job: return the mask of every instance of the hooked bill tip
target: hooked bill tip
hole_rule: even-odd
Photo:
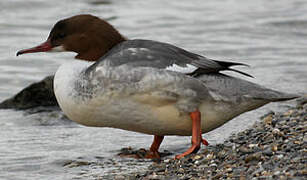
[[[18,56],[22,54],[22,52],[18,51],[16,54],[16,56]]]

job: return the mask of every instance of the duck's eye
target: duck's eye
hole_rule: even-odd
[[[59,33],[57,37],[60,39],[64,38],[66,35],[65,33]]]

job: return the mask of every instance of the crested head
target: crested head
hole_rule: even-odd
[[[70,51],[78,53],[75,58],[90,61],[96,61],[107,52],[116,45],[125,40],[125,38],[111,25],[107,22],[95,16],[85,14],[81,15],[78,15],[65,19],[59,21],[55,24],[50,32],[46,42],[36,47],[19,51],[17,54],[18,55],[26,53],[40,52],[57,51]]]

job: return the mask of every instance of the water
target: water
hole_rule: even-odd
[[[41,79],[46,76],[54,73],[60,64],[71,58],[74,53],[66,53],[54,54],[45,53],[25,55],[17,58],[15,54],[18,50],[36,45],[46,39],[51,28],[56,21],[66,17],[82,13],[90,13],[109,20],[122,34],[131,39],[136,38],[151,39],[171,43],[197,53],[203,54],[213,59],[232,60],[249,64],[251,68],[238,68],[257,77],[253,79],[246,79],[280,91],[300,93],[306,93],[307,87],[307,45],[307,2],[298,0],[255,1],[235,0],[218,1],[214,0],[202,1],[174,1],[150,0],[146,1],[138,0],[133,1],[117,0],[55,0],[51,1],[35,0],[0,0],[0,16],[0,101],[12,96],[26,86]],[[151,136],[109,128],[92,128],[84,127],[63,119],[61,114],[51,112],[47,113],[29,114],[21,111],[7,110],[0,110],[0,179],[94,179],[104,175],[129,172],[144,168],[151,163],[147,161],[117,158],[116,155],[121,148],[131,146],[135,148],[149,147],[152,140]],[[249,127],[265,113],[271,110],[281,111],[290,105],[295,105],[294,101],[272,104],[255,111],[247,113],[231,121],[219,129],[204,135],[211,144],[221,142],[232,133]],[[177,154],[189,147],[190,137],[167,137],[161,147]],[[245,78],[236,74],[229,74]]]

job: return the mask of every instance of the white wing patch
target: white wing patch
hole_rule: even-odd
[[[166,66],[166,70],[178,72],[186,74],[194,72],[197,69],[199,68],[190,64],[186,64],[186,67],[183,67],[176,64],[173,64],[171,65],[167,67]]]
[[[148,51],[148,49],[146,48],[128,48],[127,50],[131,52],[131,55],[135,55],[140,51]]]

